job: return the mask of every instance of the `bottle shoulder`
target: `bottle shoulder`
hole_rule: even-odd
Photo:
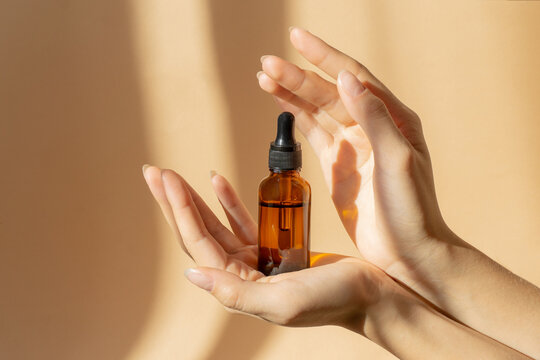
[[[311,188],[307,180],[298,175],[294,176],[283,176],[279,174],[272,174],[262,180],[259,186],[259,196],[260,200],[269,200],[284,201],[285,199],[295,201],[309,202],[311,195]]]
[[[296,176],[281,176],[277,175],[271,175],[261,180],[259,188],[262,188],[268,186],[277,186],[286,183],[293,187],[305,187],[310,189],[311,187],[308,181],[304,178],[298,175]]]

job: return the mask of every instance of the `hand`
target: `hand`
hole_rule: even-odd
[[[513,274],[455,235],[444,222],[436,198],[430,157],[423,135],[419,117],[402,103],[360,63],[330,46],[307,31],[296,28],[291,31],[290,38],[293,45],[306,59],[331,77],[338,80],[336,84],[275,56],[266,56],[261,59],[263,71],[258,73],[259,86],[273,96],[281,108],[295,114],[298,127],[310,143],[318,157],[336,208],[347,231],[366,260],[370,261],[454,318],[497,340],[534,357],[540,356],[540,343],[537,336],[540,326],[540,311],[530,309],[540,309],[540,289]]]
[[[212,184],[230,222],[233,232],[224,227],[196,192],[177,174],[170,170],[162,171],[156,167],[147,167],[144,172],[145,178],[153,194],[184,247],[201,268],[187,270],[186,275],[191,282],[208,291],[229,309],[256,316],[280,325],[295,326],[339,325],[366,336],[400,358],[429,358],[436,352],[440,358],[476,358],[483,356],[492,359],[523,358],[514,351],[438,313],[394,282],[379,269],[359,259],[332,254],[311,254],[312,263],[309,269],[266,277],[256,270],[256,226],[230,185],[222,176],[213,175]],[[457,348],[455,344],[464,345]]]
[[[266,277],[257,270],[257,226],[225,177],[216,174],[212,176],[212,185],[224,209],[233,231],[229,231],[218,219],[192,187],[172,170],[164,170],[151,166],[144,169],[144,175],[150,189],[185,250],[200,267],[186,271],[187,278],[198,286],[210,292],[227,308],[257,316],[277,324],[292,326],[339,325],[353,327],[365,314],[365,309],[378,301],[382,290],[396,286],[381,270],[359,259],[332,254],[311,254],[313,268]]]
[[[294,114],[299,129],[310,143],[318,157],[335,206],[346,230],[364,257],[390,274],[401,279],[405,278],[409,269],[414,269],[418,263],[433,256],[438,239],[448,238],[449,230],[442,218],[436,199],[430,159],[418,116],[403,104],[360,63],[333,48],[307,31],[296,28],[291,31],[290,38],[293,45],[307,60],[338,81],[337,85],[310,71],[304,70],[276,56],[262,56],[262,72],[257,73],[260,87],[274,96],[281,108]]]

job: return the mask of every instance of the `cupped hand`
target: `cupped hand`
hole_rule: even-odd
[[[335,206],[345,228],[365,259],[373,263],[398,278],[434,253],[441,237],[449,231],[441,216],[435,195],[430,158],[418,116],[401,102],[359,62],[332,47],[305,30],[293,28],[290,35],[291,42],[302,56],[338,82],[328,81],[315,72],[305,70],[276,56],[261,57],[262,71],[257,74],[260,87],[274,97],[281,108],[294,114],[297,120],[297,126],[310,143],[318,157]]]
[[[198,267],[186,271],[187,278],[196,285],[210,292],[227,308],[260,317],[274,323],[290,326],[312,326],[329,324],[347,326],[352,322],[361,321],[366,309],[378,301],[385,286],[392,282],[380,269],[359,259],[333,254],[312,253],[312,267],[308,269],[266,277],[257,270],[257,226],[227,180],[221,176],[214,173],[211,180],[213,187],[230,223],[232,231],[224,226],[192,187],[179,175],[173,171],[150,166],[144,170],[144,176],[153,195],[159,204],[164,215],[176,234],[185,251],[192,257]]]

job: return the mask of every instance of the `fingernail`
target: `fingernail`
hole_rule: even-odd
[[[217,172],[215,170],[211,170],[210,172],[210,176],[211,180],[216,174],[217,176]]]
[[[289,31],[291,31],[295,29],[298,29],[300,31],[312,34],[309,31],[304,28],[299,27],[295,26],[291,28],[293,29]]]
[[[145,164],[142,166],[142,170],[143,174],[143,176],[146,170],[150,165],[149,164]]]
[[[268,57],[268,55],[264,55],[260,58],[261,64],[264,60],[264,59]]]
[[[295,28],[292,26],[291,25],[288,29],[289,32],[293,32],[291,31]]]
[[[363,85],[353,74],[346,70],[342,70],[338,76],[338,82],[343,89],[349,96],[354,97],[361,93],[366,89]]]
[[[188,268],[184,273],[187,279],[195,285],[207,291],[211,291],[213,287],[213,279],[203,274],[198,270],[192,268]]]
[[[260,76],[264,73],[263,71],[259,71],[259,73],[258,71],[256,75],[259,80]]]

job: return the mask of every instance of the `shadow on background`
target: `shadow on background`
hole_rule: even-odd
[[[67,1],[7,1],[0,4],[0,155],[2,160],[0,222],[0,359],[121,359],[127,357],[145,325],[153,298],[157,267],[157,243],[151,238],[156,231],[153,219],[153,208],[141,172],[141,166],[147,156],[143,130],[142,109],[132,47],[130,12],[127,2],[105,1],[65,2]]]
[[[284,23],[284,1],[276,1],[208,0],[217,64],[225,97],[229,108],[230,131],[234,147],[232,151],[237,167],[237,191],[255,219],[257,212],[256,196],[259,182],[267,173],[268,145],[275,135],[275,124],[279,111],[269,96],[259,89],[256,74],[261,69],[260,56],[267,54],[284,55],[284,44],[288,42],[288,25]],[[207,359],[252,359],[268,338],[273,326],[253,318],[230,314],[213,348],[209,350]]]

